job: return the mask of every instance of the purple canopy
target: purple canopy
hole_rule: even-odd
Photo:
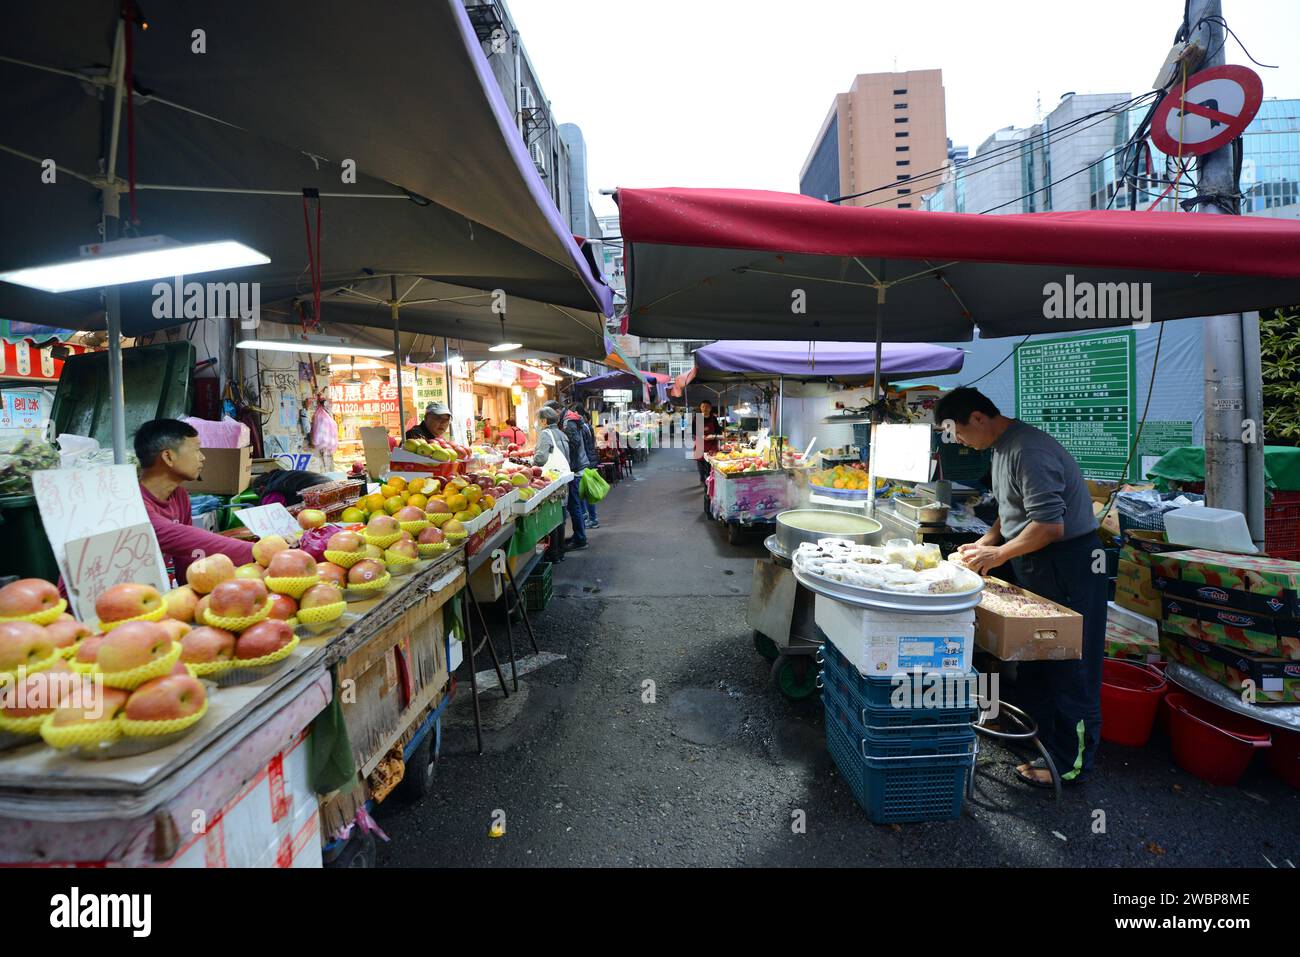
[[[686,382],[719,382],[764,379],[779,377],[804,380],[833,378],[840,381],[871,379],[875,373],[875,348],[871,343],[747,340],[722,340],[694,351],[695,366]],[[881,378],[960,372],[965,354],[959,349],[920,343],[883,343],[881,349]]]
[[[601,374],[576,381],[573,386],[574,391],[631,390],[634,396],[644,401],[646,397],[645,384],[638,376],[630,372],[619,370],[612,370]]]

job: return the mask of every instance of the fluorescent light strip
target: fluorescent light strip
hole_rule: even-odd
[[[559,377],[538,367],[510,360],[505,360],[507,364],[519,370],[525,371],[538,376],[547,384],[552,384],[559,381]]]
[[[502,352],[513,351],[522,348],[522,344],[518,343],[502,342],[489,348],[488,351],[495,353]]]
[[[172,246],[115,255],[89,256],[74,260],[0,273],[0,280],[52,293],[56,293],[198,274],[214,271],[270,263],[270,258],[236,241],[217,242]]]
[[[345,344],[320,343],[310,340],[295,340],[254,339],[237,342],[236,348],[248,350],[270,351],[367,357],[377,358],[391,355],[393,351],[379,348],[364,347]]]

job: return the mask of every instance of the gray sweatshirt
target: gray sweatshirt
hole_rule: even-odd
[[[1095,530],[1097,525],[1087,487],[1076,460],[1049,434],[1014,418],[1012,423],[993,446],[992,471],[993,492],[998,502],[1002,539],[1012,541],[1030,522],[1063,523],[1065,541]]]
[[[569,456],[568,445],[568,439],[558,425],[552,425],[544,429],[539,433],[533,462],[535,466],[541,466],[545,464],[550,455],[552,450],[558,448],[561,453],[567,460]]]

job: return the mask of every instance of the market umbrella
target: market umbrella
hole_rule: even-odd
[[[693,382],[753,381],[780,378],[807,380],[833,379],[844,382],[862,382],[873,378],[877,372],[874,349],[860,342],[774,341],[760,340],[721,340],[694,351],[694,368],[678,378],[683,386]],[[888,343],[883,346],[879,370],[882,378],[904,375],[946,374],[960,371],[964,361],[963,350],[920,343]]]

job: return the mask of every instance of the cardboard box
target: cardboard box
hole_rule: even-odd
[[[1192,619],[1196,620],[1195,636],[1205,641],[1253,654],[1288,659],[1300,660],[1300,621],[1289,618],[1278,618],[1202,604],[1166,594],[1162,599],[1162,615],[1166,620],[1181,619]],[[1189,626],[1180,625],[1181,633],[1190,633]]]
[[[1177,545],[1169,543],[1165,532],[1157,530],[1130,529],[1124,533],[1124,545],[1132,547],[1135,551],[1144,553],[1159,554],[1174,551],[1188,550],[1187,546]]]
[[[217,495],[236,495],[248,488],[252,477],[252,459],[250,446],[237,449],[202,449],[205,460],[199,479],[184,483],[184,487],[192,494],[197,493]]]
[[[975,614],[971,611],[948,615],[898,615],[851,606],[819,595],[815,602],[815,621],[843,656],[863,674],[874,676],[889,676],[902,672],[920,672],[969,673],[975,635]]]
[[[1161,614],[1159,591],[1155,588],[1148,568],[1121,560],[1119,563],[1114,602],[1121,607],[1142,616],[1158,620]]]
[[[1148,638],[1151,643],[1157,643],[1159,635],[1159,620],[1124,608],[1113,601],[1108,603],[1108,620]]]
[[[1161,636],[1161,650],[1165,657],[1193,669],[1238,693],[1245,691],[1247,680],[1253,683],[1256,705],[1300,703],[1300,662],[1245,654],[1208,642],[1185,636],[1162,625]]]
[[[1096,480],[1086,479],[1090,497],[1093,501],[1106,504],[1118,489],[1118,482],[1114,480]]]
[[[1173,594],[1197,601],[1269,615],[1300,617],[1300,563],[1254,555],[1241,555],[1202,549],[1192,549],[1157,555],[1152,563],[1153,574],[1166,583],[1156,585]]]
[[[1004,616],[982,606],[976,607],[976,643],[985,650],[1003,661],[1068,660],[1081,658],[1083,630],[1083,620],[1081,615],[1052,601],[994,578],[987,580],[1014,589],[1028,598],[1053,606],[1058,611],[1056,615],[1032,618]]]
[[[1152,638],[1123,626],[1108,618],[1105,641],[1105,653],[1107,657],[1143,662],[1159,660],[1160,654],[1158,637]]]

